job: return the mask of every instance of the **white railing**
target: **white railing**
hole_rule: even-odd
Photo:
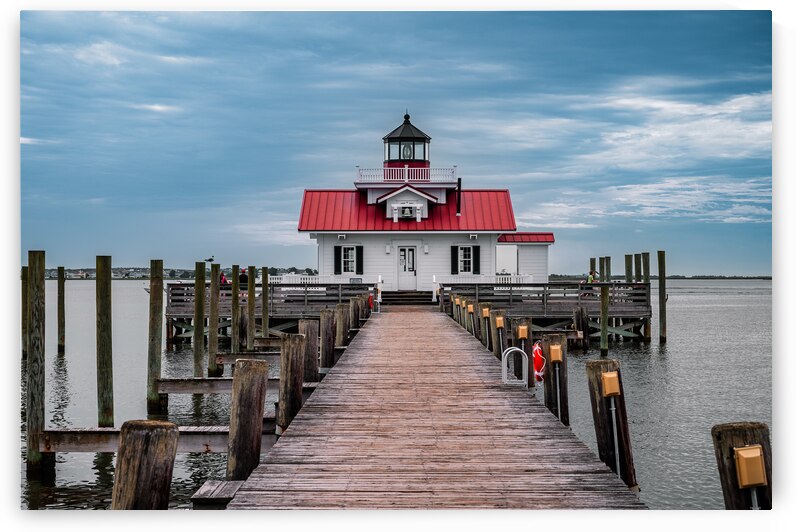
[[[487,284],[491,285],[512,284],[526,284],[533,283],[533,274],[524,274],[522,275],[434,275],[433,283],[446,285],[457,284]]]
[[[380,183],[411,182],[444,183],[454,183],[457,181],[456,172],[456,167],[446,168],[413,168],[406,167],[402,168],[358,168],[357,173],[356,182],[363,183]]]
[[[310,275],[287,274],[279,276],[269,276],[268,280],[270,284],[304,284],[311,285],[334,284],[364,284],[373,285],[381,282],[381,277],[378,275],[356,275],[352,276],[332,275]]]

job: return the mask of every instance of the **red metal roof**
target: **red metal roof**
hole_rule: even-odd
[[[518,232],[499,235],[498,242],[505,243],[554,243],[555,241],[554,234],[547,232]]]
[[[305,190],[302,205],[298,227],[298,231],[515,231],[516,227],[509,190],[463,190],[461,200],[461,216],[457,217],[455,197],[451,194],[447,203],[434,205],[430,209],[429,217],[420,221],[400,219],[396,222],[386,217],[383,205],[367,204],[366,193],[353,190]]]

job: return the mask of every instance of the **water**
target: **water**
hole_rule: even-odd
[[[636,472],[642,500],[654,509],[723,509],[723,502],[710,435],[713,424],[745,420],[772,423],[771,281],[671,280],[668,284],[668,344],[658,345],[657,290],[653,290],[653,340],[651,344],[611,343],[609,356],[619,361],[622,371]],[[87,427],[96,426],[95,310],[93,281],[69,281],[66,286],[66,355],[56,356],[56,283],[48,280],[46,337],[47,427]],[[145,398],[147,338],[148,281],[114,281],[113,286],[113,348],[116,427],[126,419],[147,419]],[[68,453],[57,455],[55,484],[50,486],[24,480],[24,448],[21,457],[22,508],[104,509],[110,506],[114,465],[112,453]],[[178,453],[172,483],[171,508],[190,508],[190,496],[209,478],[224,478],[226,454]],[[596,453],[596,445],[585,376],[585,361],[600,357],[595,349],[584,355],[574,350],[569,355],[570,416],[573,432]],[[190,396],[171,395],[167,419],[182,425],[228,424],[228,395]],[[163,352],[163,376],[182,377],[192,375],[192,351]],[[22,420],[19,427],[24,430],[24,403],[21,399]]]

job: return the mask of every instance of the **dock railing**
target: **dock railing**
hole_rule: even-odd
[[[439,282],[442,301],[447,301],[448,295],[452,292],[473,300],[476,305],[481,302],[489,302],[505,310],[509,316],[514,315],[521,316],[530,315],[544,317],[571,317],[574,309],[579,306],[588,310],[590,315],[600,315],[600,287],[608,285],[609,289],[609,314],[613,317],[642,317],[651,315],[650,283],[617,282],[601,283],[561,282],[542,283],[514,282],[509,281],[493,283],[470,282],[465,275],[453,282]]]
[[[376,294],[380,279],[378,276],[357,276],[353,277],[333,276],[285,275],[281,276],[269,276],[268,291],[269,315],[275,317],[317,317],[324,308],[332,309],[339,303],[346,303],[351,298],[366,293]],[[166,316],[173,318],[193,318],[196,285],[192,282],[175,282],[166,284]],[[232,285],[222,285],[220,289],[219,306],[219,317],[231,317],[232,303]],[[262,284],[258,282],[255,286],[255,311],[257,317],[262,314]],[[240,308],[246,308],[249,296],[248,291],[242,286],[239,294]],[[209,317],[209,302],[210,294],[209,283],[206,283],[205,296],[205,315]]]

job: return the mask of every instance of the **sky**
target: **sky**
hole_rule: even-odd
[[[666,249],[668,274],[770,275],[772,271],[772,23],[770,11],[330,13],[224,12],[88,12],[24,11],[20,23],[20,208],[22,264],[29,249],[46,249],[48,265],[92,266],[95,255],[112,255],[114,266],[147,265],[150,258],[163,258],[167,267],[188,267],[211,255],[222,264],[316,267],[316,242],[295,230],[304,188],[352,188],[356,168],[382,165],[382,137],[401,123],[407,108],[414,124],[431,136],[431,166],[457,167],[465,188],[509,188],[519,231],[554,231],[557,240],[550,250],[551,273],[585,273],[589,257],[611,255],[618,274],[625,254]]]

